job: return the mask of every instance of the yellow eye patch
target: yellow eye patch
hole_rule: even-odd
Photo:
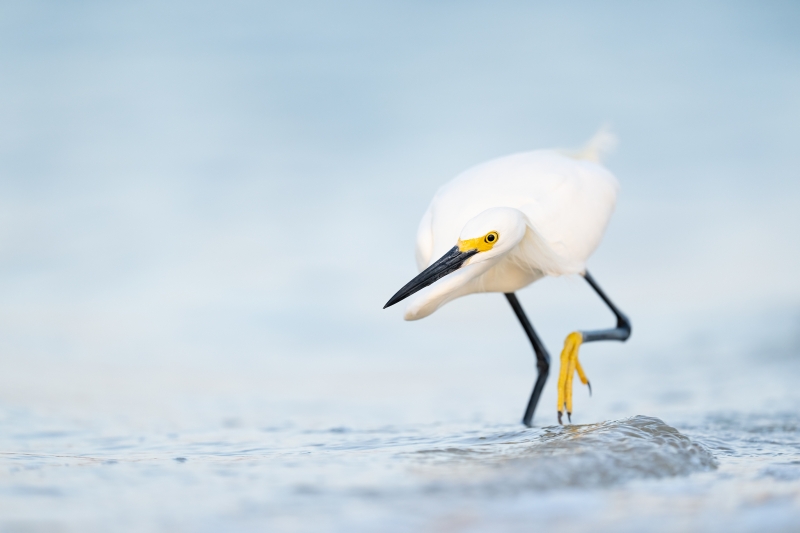
[[[481,237],[465,240],[458,240],[458,249],[463,252],[476,249],[480,252],[484,252],[492,249],[492,247],[499,241],[499,233],[492,231]]]

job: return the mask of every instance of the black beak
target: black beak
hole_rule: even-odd
[[[462,267],[469,258],[478,253],[477,249],[469,250],[464,252],[460,251],[458,246],[455,246],[438,260],[422,272],[399,290],[385,305],[384,309],[393,305],[403,300],[422,289],[432,284],[443,277]]]

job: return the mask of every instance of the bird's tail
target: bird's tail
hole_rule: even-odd
[[[612,132],[609,126],[605,125],[599,129],[583,147],[577,150],[573,150],[563,151],[564,154],[574,159],[591,161],[600,163],[603,157],[614,149],[618,143],[617,138]]]

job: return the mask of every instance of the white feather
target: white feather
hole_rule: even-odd
[[[406,319],[420,319],[454,298],[475,292],[514,292],[546,275],[555,276],[582,273],[589,257],[599,244],[615,207],[618,183],[612,174],[598,162],[602,153],[613,146],[614,136],[606,130],[601,130],[580,150],[569,153],[557,150],[538,150],[505,156],[476,166],[457,176],[438,190],[420,223],[417,238],[416,256],[419,269],[423,270],[455,245],[460,238],[474,238],[482,235],[461,235],[467,223],[479,216],[488,231],[499,229],[491,226],[491,214],[483,213],[494,208],[511,208],[523,214],[519,218],[525,226],[522,238],[500,255],[495,254],[480,268],[463,268],[419,292],[411,302],[406,313]],[[498,245],[507,244],[501,231]],[[479,253],[469,263],[485,259]],[[511,222],[498,219],[498,225]]]

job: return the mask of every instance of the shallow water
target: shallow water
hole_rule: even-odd
[[[593,424],[523,428],[517,425],[465,424],[426,424],[373,427],[335,427],[311,430],[289,424],[279,427],[228,427],[177,434],[162,432],[121,434],[96,427],[58,428],[53,420],[37,419],[29,414],[6,412],[2,422],[0,496],[1,531],[444,531],[529,531],[532,527],[570,531],[718,531],[797,530],[800,518],[800,417],[795,413],[709,415],[693,423],[670,425],[655,417],[639,416]]]
[[[0,532],[239,532],[800,531],[800,246],[800,191],[796,139],[800,138],[798,3],[492,3],[145,2],[0,3],[0,479]],[[581,356],[595,395],[576,388],[574,426],[555,427],[555,392],[551,378],[531,430],[518,424],[535,372],[530,347],[502,296],[485,294],[459,299],[419,323],[403,323],[401,306],[380,310],[387,298],[414,275],[413,240],[419,219],[440,184],[471,165],[505,154],[542,147],[577,146],[609,119],[622,142],[608,166],[622,182],[618,209],[589,269],[635,324],[630,342],[586,347]],[[554,357],[570,330],[611,326],[609,312],[581,281],[547,279],[518,294]]]
[[[788,340],[785,349],[739,342],[736,350],[725,350],[722,342],[654,352],[630,344],[587,347],[582,358],[594,392],[576,386],[574,426],[556,426],[554,380],[546,386],[531,429],[517,422],[533,377],[533,358],[527,345],[492,357],[453,350],[393,357],[299,356],[232,361],[143,360],[137,363],[86,358],[58,359],[51,356],[9,359],[0,378],[0,531],[372,532],[619,531],[797,531],[800,519],[800,361]]]

